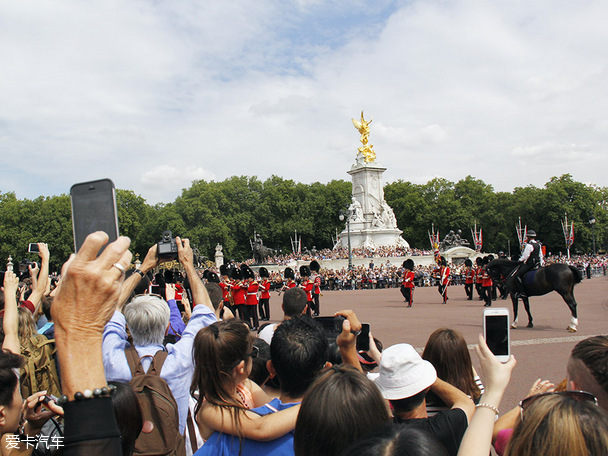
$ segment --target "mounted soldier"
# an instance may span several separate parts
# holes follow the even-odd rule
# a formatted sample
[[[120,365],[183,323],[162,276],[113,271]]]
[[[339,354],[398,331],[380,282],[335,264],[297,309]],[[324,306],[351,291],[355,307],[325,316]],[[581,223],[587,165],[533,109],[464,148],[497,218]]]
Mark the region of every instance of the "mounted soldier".
[[[526,233],[524,248],[521,256],[519,259],[519,264],[504,282],[510,291],[515,292],[515,298],[522,298],[527,297],[522,279],[526,273],[534,269],[544,266],[544,261],[541,244],[536,238],[536,233],[532,230],[528,230]]]

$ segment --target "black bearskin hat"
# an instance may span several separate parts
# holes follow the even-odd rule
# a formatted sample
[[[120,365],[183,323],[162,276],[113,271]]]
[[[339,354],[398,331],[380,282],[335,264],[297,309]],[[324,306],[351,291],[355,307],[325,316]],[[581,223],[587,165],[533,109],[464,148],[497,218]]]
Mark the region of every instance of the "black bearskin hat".
[[[269,271],[264,267],[260,267],[259,269],[259,273],[260,277],[264,278],[268,278],[269,276]]]
[[[242,277],[245,279],[251,279],[255,278],[255,275],[253,271],[249,266],[245,264],[241,264],[241,269]]]
[[[294,269],[287,267],[284,272],[284,277],[287,279],[295,279],[295,275],[293,270]]]
[[[302,265],[299,270],[301,278],[302,277],[309,277],[311,274],[310,268],[308,266],[304,265]]]
[[[472,267],[473,263],[472,263],[471,259],[467,258],[464,262],[464,265],[467,267]]]
[[[413,271],[415,267],[415,263],[414,262],[411,258],[406,260],[403,263],[403,267],[408,270]]]
[[[311,261],[311,262],[309,267],[311,271],[315,272],[319,272],[320,270],[320,264],[315,260]]]

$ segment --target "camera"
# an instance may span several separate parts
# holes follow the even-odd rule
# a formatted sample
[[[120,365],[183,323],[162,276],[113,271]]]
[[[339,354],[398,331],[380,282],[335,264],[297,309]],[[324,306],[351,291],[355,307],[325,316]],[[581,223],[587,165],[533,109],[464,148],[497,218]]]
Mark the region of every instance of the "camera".
[[[167,230],[163,232],[161,241],[157,243],[157,253],[159,258],[163,259],[167,259],[178,260],[178,250],[176,241],[174,237],[172,237],[172,232]]]

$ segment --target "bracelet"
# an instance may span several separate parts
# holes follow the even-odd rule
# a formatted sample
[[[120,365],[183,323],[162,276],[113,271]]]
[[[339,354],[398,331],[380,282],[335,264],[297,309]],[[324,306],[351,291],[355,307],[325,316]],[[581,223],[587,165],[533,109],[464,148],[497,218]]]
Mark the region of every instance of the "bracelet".
[[[135,269],[134,272],[135,273],[139,274],[143,279],[145,277],[145,273],[139,269]]]
[[[480,404],[476,404],[476,408],[483,407],[488,408],[495,412],[496,415],[499,415],[499,409],[496,407],[490,404],[486,403],[478,403]]]
[[[101,388],[96,388],[93,390],[88,389],[83,392],[78,392],[74,393],[74,400],[81,401],[87,399],[97,398],[104,397],[109,397],[113,394],[117,387],[113,385],[109,385]],[[65,405],[68,401],[68,397],[66,395],[62,395],[57,401],[57,404],[61,406]]]

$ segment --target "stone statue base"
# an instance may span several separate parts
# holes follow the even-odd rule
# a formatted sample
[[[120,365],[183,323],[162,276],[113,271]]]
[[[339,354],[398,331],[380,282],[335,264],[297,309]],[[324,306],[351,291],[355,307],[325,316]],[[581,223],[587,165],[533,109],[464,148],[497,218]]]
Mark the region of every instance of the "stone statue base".
[[[384,199],[382,176],[386,168],[374,163],[366,164],[358,153],[356,162],[348,172],[352,178],[352,203],[349,208],[350,239],[352,248],[372,248],[384,246],[409,248],[409,244],[401,237],[402,231],[398,228],[396,219],[393,211]],[[346,226],[340,234],[334,248],[348,248],[348,229]]]

